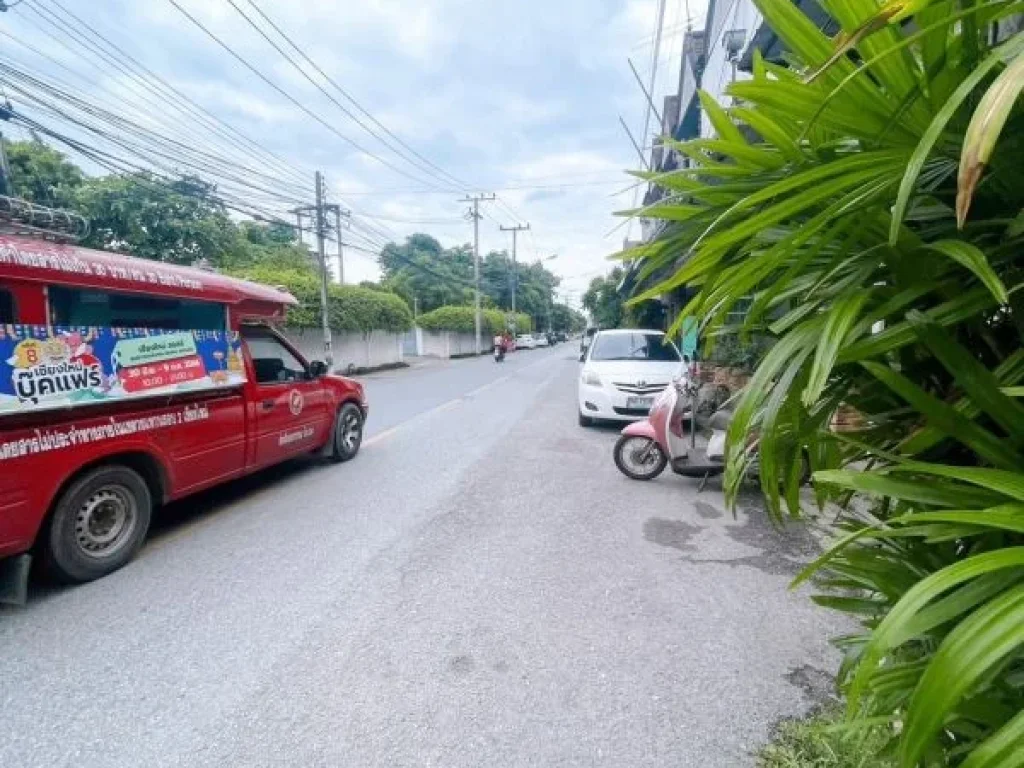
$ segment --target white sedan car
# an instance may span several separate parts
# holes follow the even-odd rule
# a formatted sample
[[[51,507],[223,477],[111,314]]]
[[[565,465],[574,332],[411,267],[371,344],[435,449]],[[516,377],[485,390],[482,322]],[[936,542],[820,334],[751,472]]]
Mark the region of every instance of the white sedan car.
[[[521,334],[516,337],[516,349],[532,349],[536,348],[536,342],[533,336],[529,334]]]
[[[591,426],[595,420],[632,421],[646,417],[655,398],[674,378],[683,372],[683,360],[677,348],[661,331],[632,329],[600,330],[581,357],[582,363],[578,385],[579,422],[581,426]]]
[[[534,337],[535,346],[539,348],[548,347],[549,343],[547,336],[543,334],[539,334]]]

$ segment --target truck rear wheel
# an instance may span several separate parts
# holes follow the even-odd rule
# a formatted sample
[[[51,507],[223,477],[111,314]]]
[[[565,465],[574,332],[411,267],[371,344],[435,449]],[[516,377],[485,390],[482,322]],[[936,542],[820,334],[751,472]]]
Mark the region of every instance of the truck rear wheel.
[[[347,461],[355,457],[360,448],[363,436],[364,418],[363,413],[360,408],[353,403],[345,403],[339,410],[334,423],[332,442],[331,460],[338,463]]]
[[[59,499],[51,518],[43,552],[46,563],[54,576],[63,583],[83,583],[102,577],[120,568],[132,559],[142,545],[149,528],[152,512],[152,496],[146,483],[138,473],[124,466],[110,465],[90,470],[72,482]]]

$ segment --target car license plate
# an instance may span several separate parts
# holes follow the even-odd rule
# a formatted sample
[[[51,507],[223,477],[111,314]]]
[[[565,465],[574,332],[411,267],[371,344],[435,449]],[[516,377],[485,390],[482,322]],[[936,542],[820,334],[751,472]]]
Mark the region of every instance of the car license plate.
[[[650,409],[653,403],[654,399],[653,397],[627,397],[626,407],[629,409]]]

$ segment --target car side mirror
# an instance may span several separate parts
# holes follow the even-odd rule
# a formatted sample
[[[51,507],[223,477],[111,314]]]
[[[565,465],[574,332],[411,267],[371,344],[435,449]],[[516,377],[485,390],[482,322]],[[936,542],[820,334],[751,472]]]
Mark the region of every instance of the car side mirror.
[[[309,365],[309,376],[314,379],[325,376],[328,372],[328,368],[325,362],[321,361],[312,361]]]
[[[586,361],[587,351],[582,351],[578,361],[582,363]]]

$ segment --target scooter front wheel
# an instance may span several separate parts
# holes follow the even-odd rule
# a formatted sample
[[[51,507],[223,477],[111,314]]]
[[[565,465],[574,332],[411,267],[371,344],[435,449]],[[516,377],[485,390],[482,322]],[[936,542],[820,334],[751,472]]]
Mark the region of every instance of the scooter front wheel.
[[[651,480],[659,476],[667,466],[667,457],[657,443],[649,438],[624,434],[617,442],[614,449],[614,458],[616,465],[623,474],[632,479],[644,481]]]

